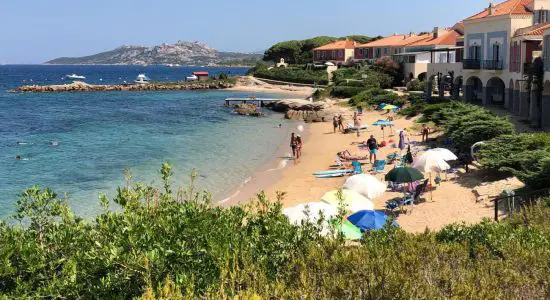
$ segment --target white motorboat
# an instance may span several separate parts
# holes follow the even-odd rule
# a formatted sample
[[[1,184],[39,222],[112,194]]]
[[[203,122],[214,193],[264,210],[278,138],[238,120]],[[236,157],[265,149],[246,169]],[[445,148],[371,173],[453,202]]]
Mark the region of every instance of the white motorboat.
[[[139,74],[137,77],[137,78],[134,82],[138,84],[145,84],[149,83],[150,79],[144,74]]]
[[[198,77],[195,75],[190,75],[192,76],[188,76],[186,77],[186,81],[194,81],[198,80]]]
[[[74,74],[64,76],[69,79],[85,79],[86,77],[81,75],[77,75],[73,73]]]

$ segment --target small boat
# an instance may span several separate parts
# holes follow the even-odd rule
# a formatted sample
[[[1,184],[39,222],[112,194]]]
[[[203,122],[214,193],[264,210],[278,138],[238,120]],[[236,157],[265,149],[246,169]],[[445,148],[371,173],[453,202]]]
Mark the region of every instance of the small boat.
[[[318,176],[327,175],[342,174],[346,174],[353,173],[353,170],[345,169],[341,169],[343,170],[334,170],[328,171],[314,172],[313,175]]]
[[[85,79],[86,77],[81,75],[77,75],[73,73],[74,74],[64,76],[69,79]]]
[[[186,77],[186,81],[194,81],[198,80],[198,77],[195,75],[190,75],[192,76],[188,76]]]
[[[138,84],[145,84],[149,83],[149,79],[150,80],[145,74],[139,74],[134,82]]]

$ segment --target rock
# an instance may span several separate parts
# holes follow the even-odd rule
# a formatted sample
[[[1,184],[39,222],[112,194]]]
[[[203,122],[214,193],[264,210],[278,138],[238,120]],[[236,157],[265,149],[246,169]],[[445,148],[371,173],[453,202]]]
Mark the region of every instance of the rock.
[[[327,104],[323,102],[312,102],[307,100],[295,99],[291,99],[287,100],[283,100],[275,102],[269,103],[265,106],[274,111],[279,112],[285,113],[291,110],[302,111],[320,111],[326,108]]]

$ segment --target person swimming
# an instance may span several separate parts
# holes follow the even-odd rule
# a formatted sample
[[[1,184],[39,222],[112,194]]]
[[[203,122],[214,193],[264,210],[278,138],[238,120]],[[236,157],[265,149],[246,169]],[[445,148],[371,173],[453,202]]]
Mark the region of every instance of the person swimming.
[[[56,147],[60,145],[61,144],[57,141],[51,141],[47,144],[50,146]]]

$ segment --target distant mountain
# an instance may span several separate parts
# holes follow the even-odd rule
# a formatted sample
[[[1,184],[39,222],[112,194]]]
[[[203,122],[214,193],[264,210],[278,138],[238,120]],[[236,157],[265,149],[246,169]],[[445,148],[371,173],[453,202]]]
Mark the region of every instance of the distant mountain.
[[[54,59],[46,62],[46,64],[142,64],[169,64],[192,65],[221,64],[243,64],[243,62],[249,64],[262,59],[262,55],[253,53],[220,52],[203,43],[195,41],[179,41],[174,44],[163,44],[151,47],[141,46],[129,46],[125,45],[113,50],[83,57],[63,57]]]

